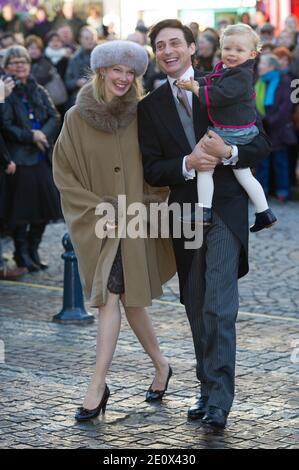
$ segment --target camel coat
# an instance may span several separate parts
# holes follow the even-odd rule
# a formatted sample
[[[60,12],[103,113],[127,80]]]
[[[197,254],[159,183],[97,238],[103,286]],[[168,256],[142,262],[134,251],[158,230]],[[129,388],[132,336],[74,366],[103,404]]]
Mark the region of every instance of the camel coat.
[[[97,307],[105,304],[107,300],[107,283],[112,265],[120,242],[125,286],[124,303],[127,307],[151,305],[151,300],[162,295],[162,285],[174,275],[176,270],[172,246],[170,239],[132,238],[97,238],[95,231],[96,225],[101,217],[95,213],[98,204],[110,198],[115,198],[119,195],[127,195],[127,204],[144,201],[144,193],[154,192],[144,182],[141,156],[138,144],[136,112],[137,102],[131,89],[123,98],[115,98],[109,103],[100,104],[94,99],[90,82],[81,89],[75,106],[66,113],[63,127],[54,149],[53,160],[54,180],[60,192],[63,212],[77,257],[81,281],[85,296],[92,306]],[[163,188],[156,188],[159,197],[165,199],[169,192]]]

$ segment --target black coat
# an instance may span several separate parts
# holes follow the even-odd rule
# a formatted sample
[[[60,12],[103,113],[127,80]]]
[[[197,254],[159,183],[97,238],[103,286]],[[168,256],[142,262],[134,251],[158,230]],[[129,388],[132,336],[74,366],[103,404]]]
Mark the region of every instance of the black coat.
[[[33,140],[33,134],[31,128],[31,122],[29,118],[27,110],[22,101],[21,94],[24,85],[19,85],[14,88],[12,93],[6,100],[3,109],[3,133],[8,150],[14,161],[17,165],[21,165],[30,166],[38,163],[38,155],[39,151]],[[31,77],[24,88],[28,95],[36,117],[41,122],[41,130],[46,136],[50,146],[47,152],[47,157],[51,160],[52,148],[58,132],[59,116],[46,90],[35,82]]]
[[[10,156],[2,134],[2,130],[1,129],[0,136],[0,173],[2,173],[6,169],[8,165],[11,161],[12,160]],[[0,104],[0,116],[1,128],[2,126],[2,116],[4,105],[5,104]]]
[[[256,122],[256,109],[254,85],[254,60],[250,59],[239,66],[225,69],[218,64],[211,74],[199,79],[199,95],[200,105],[206,108],[209,114],[211,123],[217,127],[224,126],[245,126]]]
[[[192,152],[180,120],[169,83],[167,82],[141,101],[138,107],[138,117],[139,139],[142,153],[145,179],[151,186],[170,186],[169,205],[173,202],[184,203],[188,202],[193,203],[197,202],[197,188],[196,179],[185,181],[182,172],[182,158]],[[244,276],[248,271],[248,196],[235,177],[231,167],[218,165],[214,173],[214,181],[215,187],[213,201],[213,208],[235,235],[240,239],[242,246],[239,267],[239,277]],[[245,146],[239,146],[239,162],[237,167],[253,167],[261,160],[267,157],[270,151],[270,144],[259,121],[258,125],[260,133],[251,143]],[[194,251],[184,248],[185,238],[173,239],[178,271],[181,293],[193,259]],[[194,128],[197,142],[204,135],[209,124],[207,113],[200,106],[197,97],[193,95],[193,106]]]

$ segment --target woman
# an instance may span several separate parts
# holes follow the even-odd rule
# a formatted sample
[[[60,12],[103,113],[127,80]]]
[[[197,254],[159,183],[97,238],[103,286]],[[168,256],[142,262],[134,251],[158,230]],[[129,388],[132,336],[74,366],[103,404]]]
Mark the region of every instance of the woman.
[[[150,318],[144,307],[150,305],[152,299],[162,294],[161,285],[175,274],[175,265],[171,246],[168,239],[132,238],[97,238],[95,231],[97,219],[95,211],[99,203],[107,198],[126,194],[128,204],[143,201],[144,186],[142,165],[137,136],[136,108],[139,96],[137,77],[144,74],[148,61],[146,51],[139,45],[126,41],[113,41],[97,46],[91,54],[91,68],[94,72],[94,78],[79,91],[76,105],[67,112],[64,125],[54,150],[54,179],[60,191],[63,211],[78,258],[81,279],[85,294],[92,306],[99,308],[100,317],[97,341],[96,368],[85,397],[83,407],[79,408],[76,415],[78,421],[90,419],[105,411],[109,390],[106,384],[106,375],[114,354],[121,323],[120,300],[123,305],[130,325],[154,364],[156,375],[146,397],[147,401],[162,399],[172,372],[167,360],[160,351]]]
[[[25,46],[28,51],[31,58],[31,74],[40,85],[44,86],[52,79],[53,75],[56,70],[50,61],[50,60],[43,56],[43,51],[44,47],[42,39],[38,36],[34,35],[26,36],[25,42]]]
[[[5,181],[4,172],[9,175],[10,174],[14,174],[16,170],[16,164],[12,161],[7,149],[1,132],[0,133],[0,230],[2,229],[1,225],[5,216],[6,197],[5,190]],[[0,236],[0,280],[15,280],[27,272],[26,268],[11,268],[7,266],[3,258],[2,251],[2,246],[1,233]],[[15,85],[11,77],[6,77],[3,82],[4,84],[4,98],[7,98],[12,92]],[[4,105],[3,103],[0,103],[0,120],[2,123],[2,113]]]
[[[269,158],[259,163],[256,169],[256,177],[262,185],[267,196],[269,194],[270,162],[273,166],[275,179],[274,191],[277,198],[280,202],[284,203],[287,199],[289,195],[289,183],[288,154],[287,149],[288,145],[296,144],[296,139],[292,117],[293,105],[290,99],[291,81],[288,76],[280,71],[280,64],[277,57],[273,54],[266,54],[261,56],[258,67],[259,79],[256,85],[256,101],[257,109],[263,119],[264,127],[272,143],[272,151]]]
[[[30,76],[31,60],[27,50],[21,46],[13,46],[8,48],[4,56],[3,65],[7,74],[15,77],[16,85],[11,95],[6,99],[3,109],[3,133],[6,139],[7,148],[17,167],[15,174],[7,177],[7,187],[9,196],[7,217],[9,226],[12,230],[15,248],[14,259],[19,267],[25,267],[30,271],[35,271],[48,267],[40,261],[38,250],[44,230],[49,221],[57,220],[62,218],[58,193],[53,181],[50,159],[51,155],[52,144],[57,134],[59,118],[54,106],[45,90]]]

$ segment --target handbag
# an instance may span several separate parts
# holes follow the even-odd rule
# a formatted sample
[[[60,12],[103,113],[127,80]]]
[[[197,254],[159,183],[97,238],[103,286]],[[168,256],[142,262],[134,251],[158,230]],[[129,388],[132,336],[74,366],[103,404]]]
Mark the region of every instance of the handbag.
[[[52,99],[55,105],[61,105],[65,103],[67,101],[68,97],[67,91],[64,83],[62,79],[58,73],[54,71],[54,74],[52,78],[44,87],[48,92]]]

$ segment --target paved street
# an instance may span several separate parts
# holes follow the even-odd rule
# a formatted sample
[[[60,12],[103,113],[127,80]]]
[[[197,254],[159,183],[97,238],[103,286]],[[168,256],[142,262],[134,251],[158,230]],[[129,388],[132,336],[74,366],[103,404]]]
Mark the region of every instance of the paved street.
[[[151,405],[144,402],[144,395],[153,378],[153,367],[130,330],[124,316],[118,348],[107,380],[111,393],[105,416],[88,423],[79,424],[74,421],[74,412],[81,404],[88,381],[93,369],[97,325],[59,325],[51,321],[53,316],[60,311],[62,303],[63,269],[61,237],[66,232],[64,224],[48,225],[41,249],[42,257],[50,263],[48,271],[25,275],[19,283],[0,282],[0,309],[1,329],[0,338],[5,349],[0,366],[1,405],[0,448],[88,448],[105,449],[146,448],[158,449],[251,448],[299,448],[299,374],[299,235],[298,224],[299,202],[290,202],[283,206],[270,202],[280,221],[273,229],[250,235],[250,272],[240,283],[240,311],[237,324],[238,343],[237,356],[236,396],[226,430],[216,432],[201,425],[200,421],[187,422],[186,413],[196,393],[195,364],[190,331],[183,308],[178,301],[178,286],[176,277],[167,284],[163,298],[154,302],[150,310],[164,353],[169,357],[174,373],[162,404]],[[5,239],[4,251],[10,261],[12,257],[12,242]],[[96,317],[97,311],[89,309]]]

